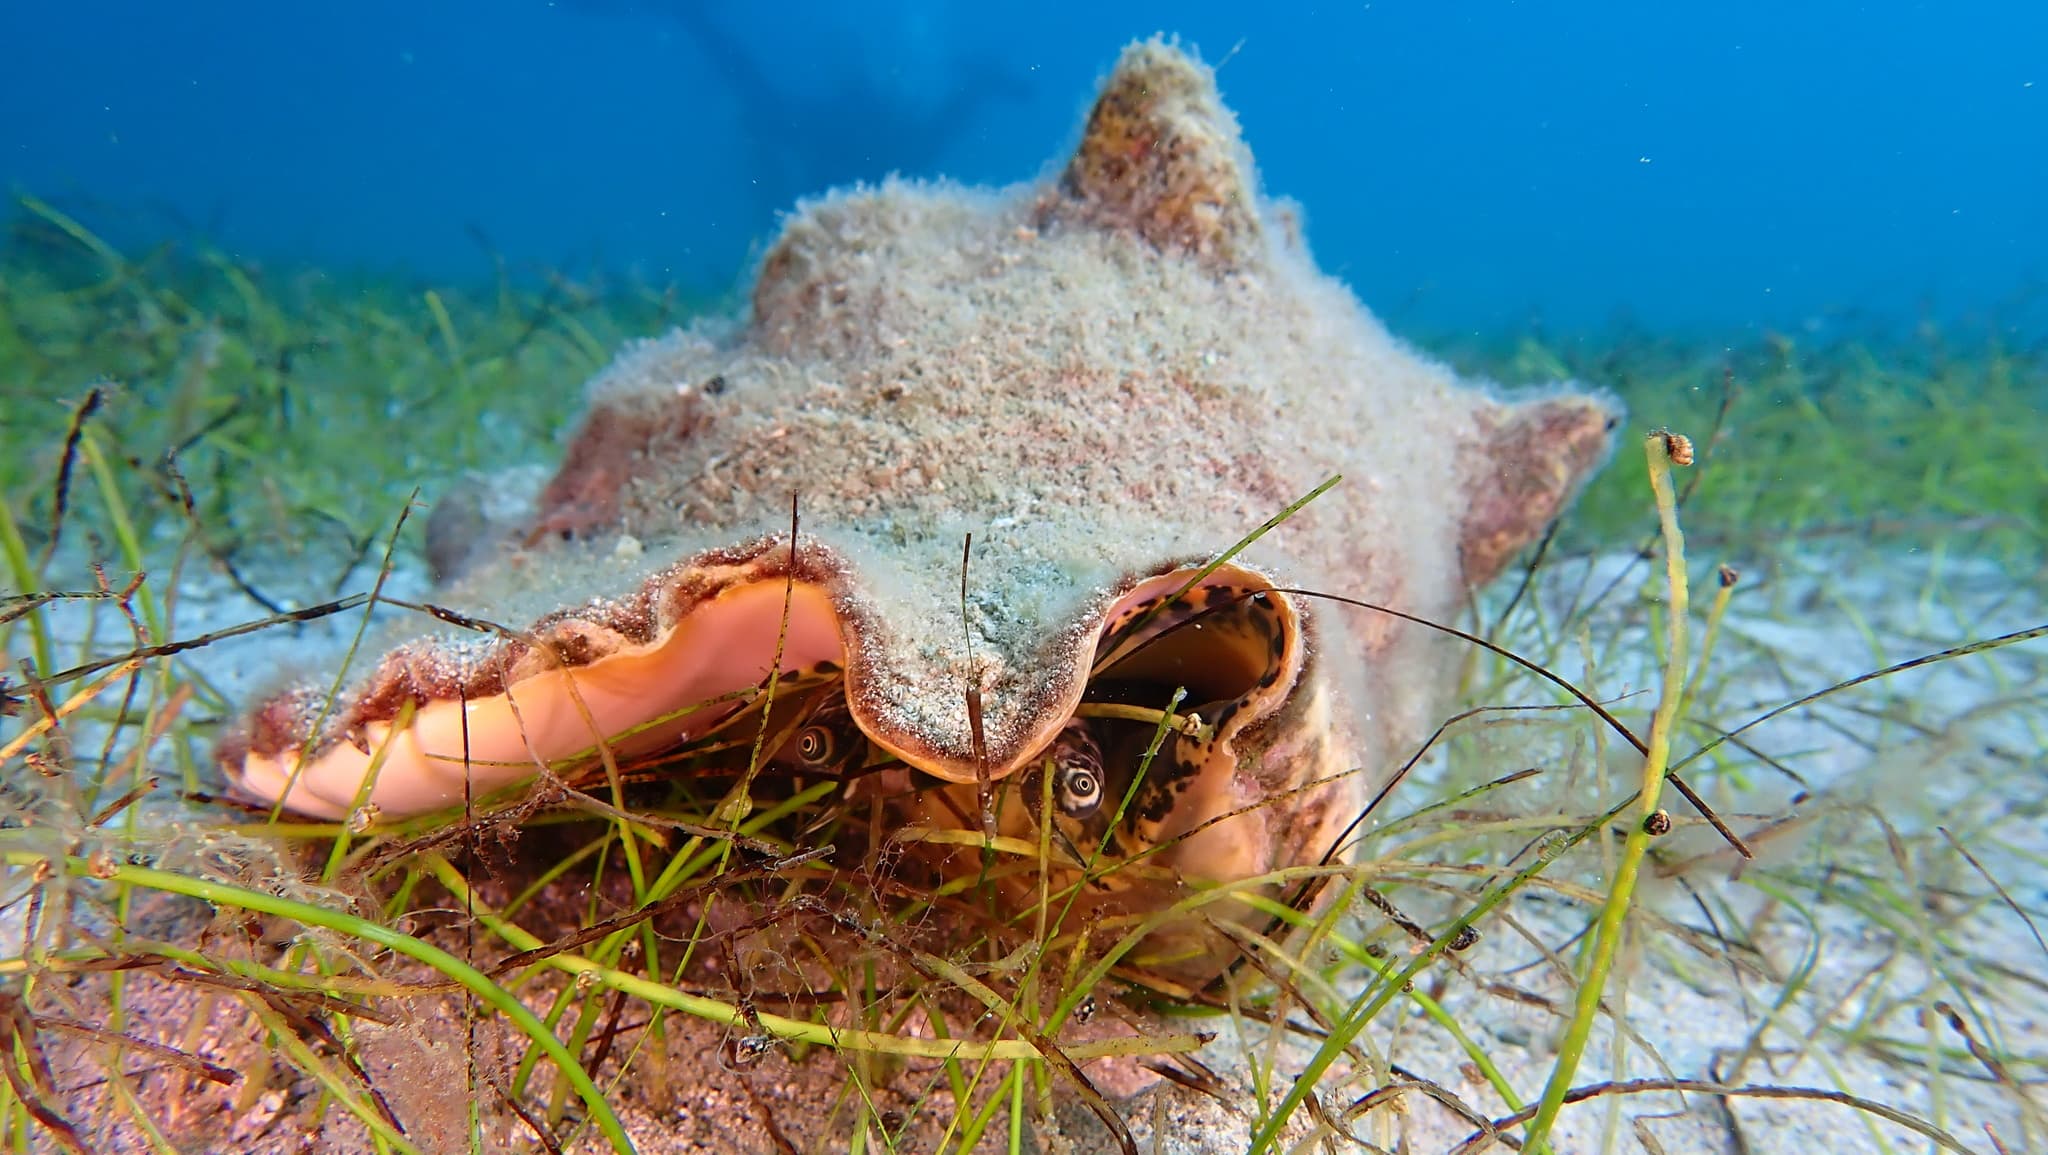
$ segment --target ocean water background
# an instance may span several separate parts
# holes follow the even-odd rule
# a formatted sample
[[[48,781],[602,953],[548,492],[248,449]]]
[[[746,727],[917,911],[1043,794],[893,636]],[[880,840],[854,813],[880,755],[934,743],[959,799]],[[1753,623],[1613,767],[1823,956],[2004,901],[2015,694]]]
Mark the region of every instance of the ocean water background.
[[[0,7],[0,182],[63,205],[123,245],[208,237],[244,259],[439,280],[484,280],[499,254],[518,270],[608,271],[713,294],[739,285],[781,211],[800,195],[892,173],[1002,184],[1035,177],[1072,142],[1096,81],[1128,40],[1165,30],[1211,60],[1259,158],[1265,189],[1302,204],[1316,256],[1395,326],[1423,332],[1611,333],[1621,323],[1686,334],[1908,332],[1923,319],[2036,341],[2048,334],[2048,6],[2039,3],[1561,4],[1395,0],[1274,10],[1240,3],[975,5],[908,2],[685,3],[680,0],[362,0],[344,5],[9,0]]]

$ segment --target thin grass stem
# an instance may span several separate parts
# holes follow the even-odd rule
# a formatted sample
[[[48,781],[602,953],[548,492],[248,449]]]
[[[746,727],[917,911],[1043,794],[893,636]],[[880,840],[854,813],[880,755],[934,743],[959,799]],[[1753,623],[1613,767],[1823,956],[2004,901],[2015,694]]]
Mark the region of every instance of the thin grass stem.
[[[1658,705],[1655,710],[1636,803],[1641,819],[1631,824],[1592,941],[1587,969],[1579,984],[1572,1015],[1548,1081],[1524,1133],[1525,1149],[1534,1152],[1548,1151],[1548,1138],[1584,1055],[1621,940],[1643,858],[1653,837],[1652,824],[1669,765],[1671,734],[1683,702],[1686,677],[1689,603],[1683,538],[1678,524],[1670,434],[1653,432],[1644,442],[1665,550],[1668,604],[1664,668]]]

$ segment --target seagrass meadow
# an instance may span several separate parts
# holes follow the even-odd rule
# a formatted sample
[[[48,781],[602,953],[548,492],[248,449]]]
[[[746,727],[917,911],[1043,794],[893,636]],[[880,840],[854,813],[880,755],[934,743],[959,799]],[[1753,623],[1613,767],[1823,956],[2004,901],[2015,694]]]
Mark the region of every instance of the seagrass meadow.
[[[561,452],[596,375],[623,342],[735,306],[613,277],[502,266],[494,284],[424,284],[400,275],[255,265],[192,238],[134,253],[101,240],[93,209],[22,197],[0,253],[0,918],[0,1149],[30,1151],[1276,1151],[2017,1152],[2048,1149],[2048,582],[2047,342],[1991,324],[1720,334],[1506,332],[1419,340],[1462,372],[1501,380],[1570,379],[1611,392],[1627,407],[1614,458],[1555,529],[1442,626],[1459,636],[1456,703],[1359,824],[1353,857],[1284,871],[1264,934],[1230,923],[1238,957],[1216,982],[1174,981],[1126,962],[1143,928],[1069,918],[1052,833],[984,852],[1027,884],[995,890],[915,867],[873,807],[846,803],[831,780],[801,781],[733,806],[730,781],[618,766],[574,801],[481,799],[456,814],[306,820],[231,796],[215,751],[280,662],[337,670],[393,620],[471,629],[434,600],[426,511],[466,488],[517,506]],[[737,716],[767,731],[795,686],[765,690]],[[1151,709],[1148,758],[1188,715]],[[1190,893],[1171,913],[1195,918],[1228,887]]]

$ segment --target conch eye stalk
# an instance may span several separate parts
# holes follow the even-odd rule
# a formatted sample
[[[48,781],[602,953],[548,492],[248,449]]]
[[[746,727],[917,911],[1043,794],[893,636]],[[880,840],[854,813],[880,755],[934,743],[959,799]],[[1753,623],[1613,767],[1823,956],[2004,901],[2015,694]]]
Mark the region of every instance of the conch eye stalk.
[[[1069,721],[1060,732],[1048,757],[1055,773],[1054,790],[1059,809],[1069,818],[1086,819],[1096,814],[1103,805],[1102,752],[1085,723],[1077,720]]]

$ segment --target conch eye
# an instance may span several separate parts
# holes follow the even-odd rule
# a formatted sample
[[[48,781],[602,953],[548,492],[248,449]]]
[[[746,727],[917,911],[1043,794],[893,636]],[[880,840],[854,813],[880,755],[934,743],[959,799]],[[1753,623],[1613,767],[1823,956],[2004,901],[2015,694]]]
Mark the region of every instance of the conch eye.
[[[1063,814],[1071,818],[1084,819],[1093,816],[1100,808],[1103,796],[1102,760],[1100,749],[1085,723],[1071,720],[1056,740],[1049,755],[1054,765],[1054,788],[1055,800]]]
[[[850,765],[857,767],[867,751],[865,737],[853,721],[841,693],[834,689],[815,700],[803,717],[803,723],[778,751],[774,758],[784,767],[805,774],[837,774]]]
[[[839,744],[838,737],[832,729],[825,725],[813,724],[803,728],[796,738],[795,751],[800,760],[810,766],[825,765],[835,761]]]
[[[1093,771],[1080,767],[1063,766],[1057,786],[1058,805],[1065,814],[1074,818],[1087,818],[1099,810],[1102,798],[1100,779]]]

